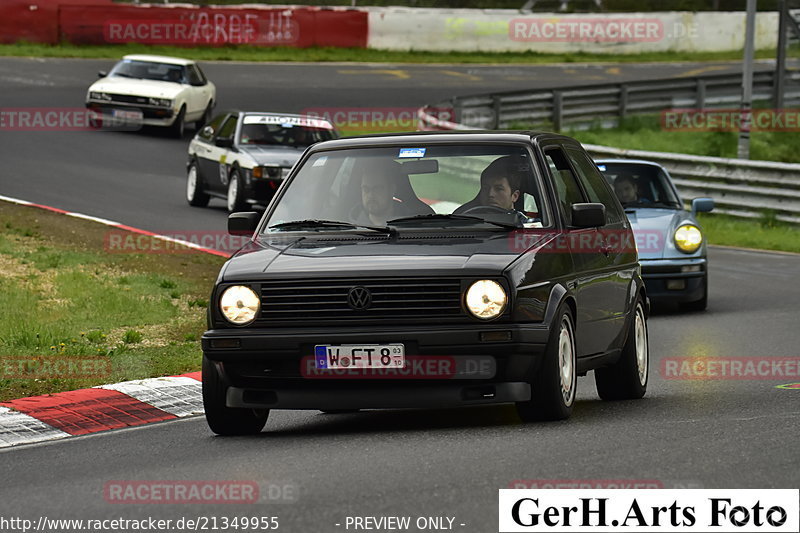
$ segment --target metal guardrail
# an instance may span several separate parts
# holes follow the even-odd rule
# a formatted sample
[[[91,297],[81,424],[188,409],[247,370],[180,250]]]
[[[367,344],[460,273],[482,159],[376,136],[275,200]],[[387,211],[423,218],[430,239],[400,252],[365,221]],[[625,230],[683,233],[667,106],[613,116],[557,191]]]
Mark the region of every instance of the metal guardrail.
[[[617,84],[606,84],[574,89],[528,90],[480,96],[455,98],[451,101],[421,108],[418,112],[419,130],[517,129],[531,127],[538,123],[557,131],[566,124],[576,125],[599,121],[614,122],[621,117],[636,113],[657,113],[667,109],[689,108],[738,107],[741,95],[741,74],[723,74],[683,79],[654,80]],[[749,218],[772,216],[781,221],[800,224],[800,164],[708,157],[684,154],[621,149],[595,145],[583,145],[595,158],[632,158],[656,161],[669,171],[682,195],[687,198],[706,196],[714,198],[717,207],[714,212]],[[773,93],[773,71],[754,74],[754,100],[769,100]],[[800,107],[800,86],[787,91],[784,97],[784,107]],[[454,110],[455,120],[448,120],[435,116],[449,106]],[[794,72],[788,79],[800,82],[800,73]]]
[[[633,114],[658,113],[668,109],[690,108],[694,109],[727,107],[737,107],[741,99],[741,74],[716,74],[687,78],[673,78],[643,81],[602,84],[584,87],[571,87],[505,92],[474,96],[457,97],[432,107],[453,110],[455,121],[473,129],[515,129],[539,127],[560,131],[565,127],[578,127],[599,123],[604,126],[614,125],[621,119]],[[754,73],[753,101],[771,101],[774,95],[775,73],[771,70]],[[786,78],[785,107],[800,107],[800,71],[790,71]]]

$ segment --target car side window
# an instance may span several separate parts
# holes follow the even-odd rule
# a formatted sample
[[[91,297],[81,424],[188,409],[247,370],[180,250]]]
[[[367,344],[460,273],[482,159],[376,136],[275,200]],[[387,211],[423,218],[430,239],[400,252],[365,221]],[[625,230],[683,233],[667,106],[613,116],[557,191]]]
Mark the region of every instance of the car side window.
[[[199,69],[196,65],[189,65],[187,68],[188,80],[191,85],[196,86],[200,86],[205,85],[205,80],[202,74]]]
[[[585,201],[579,185],[568,162],[566,157],[561,149],[557,148],[550,148],[545,150],[545,158],[551,172],[557,195],[557,199],[567,225],[571,225],[571,205],[575,203],[581,203]]]
[[[225,117],[227,116],[223,114],[216,117],[205,127],[201,131],[199,134],[200,138],[205,141],[210,142],[214,136],[215,132],[219,130],[220,125]]]
[[[217,138],[232,138],[236,128],[238,118],[232,116],[227,119],[222,126],[217,134]]]
[[[571,148],[567,148],[567,152],[568,156],[572,162],[580,180],[584,187],[591,202],[601,203],[605,205],[606,209],[607,224],[616,224],[622,222],[625,216],[614,194],[605,181],[596,165],[589,158],[585,153],[579,150]]]

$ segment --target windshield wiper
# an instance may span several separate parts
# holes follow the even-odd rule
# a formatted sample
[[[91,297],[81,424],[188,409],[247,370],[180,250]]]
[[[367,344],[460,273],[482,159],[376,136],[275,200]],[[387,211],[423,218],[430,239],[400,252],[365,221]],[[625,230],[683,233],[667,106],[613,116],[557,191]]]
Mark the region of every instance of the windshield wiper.
[[[446,220],[473,221],[491,224],[497,226],[505,228],[513,229],[521,227],[514,223],[509,223],[486,219],[478,216],[455,214],[427,214],[403,217],[387,221],[389,225],[401,223],[412,222],[441,221]]]
[[[267,229],[322,229],[326,228],[339,229],[364,229],[384,233],[394,234],[397,231],[389,227],[361,225],[340,221],[336,221],[316,219],[308,219],[306,220],[290,221],[272,225]]]

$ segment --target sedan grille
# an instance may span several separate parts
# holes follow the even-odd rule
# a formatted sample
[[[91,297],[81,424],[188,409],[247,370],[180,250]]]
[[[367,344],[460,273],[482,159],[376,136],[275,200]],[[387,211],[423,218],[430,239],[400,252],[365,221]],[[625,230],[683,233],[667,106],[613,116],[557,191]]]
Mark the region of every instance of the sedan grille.
[[[111,101],[117,103],[134,104],[143,105],[147,105],[150,100],[146,97],[131,95],[109,94],[107,95],[111,97]]]
[[[459,317],[463,316],[461,305],[461,280],[454,279],[325,279],[327,280],[266,282],[261,285],[262,318],[272,321],[301,320],[361,320],[395,318],[421,319],[426,318]]]

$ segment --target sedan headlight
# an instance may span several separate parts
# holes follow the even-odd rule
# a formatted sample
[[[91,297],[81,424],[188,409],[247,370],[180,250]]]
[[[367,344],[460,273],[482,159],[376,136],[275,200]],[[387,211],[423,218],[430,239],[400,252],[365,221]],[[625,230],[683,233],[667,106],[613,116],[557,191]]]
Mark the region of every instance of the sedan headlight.
[[[220,310],[227,320],[236,325],[246,325],[253,321],[257,316],[260,309],[260,301],[258,296],[253,290],[246,286],[236,285],[227,288],[222,294],[220,301]]]
[[[703,241],[702,233],[698,227],[690,224],[681,225],[675,232],[674,239],[676,247],[681,251],[685,253],[694,253],[701,245]]]
[[[173,102],[171,99],[157,98],[150,97],[148,100],[149,105],[161,107],[165,107],[169,108],[172,107]]]
[[[257,178],[282,179],[286,177],[291,169],[273,166],[258,166],[253,168],[253,177]]]
[[[112,99],[110,95],[106,93],[93,91],[89,93],[90,99],[98,100],[111,101]]]
[[[473,283],[466,292],[466,305],[470,312],[476,317],[482,319],[491,319],[497,317],[504,311],[508,301],[506,293],[502,286],[494,280],[480,280]]]

